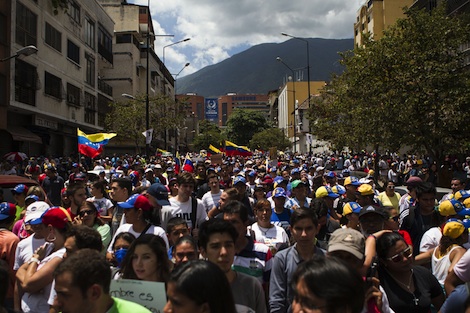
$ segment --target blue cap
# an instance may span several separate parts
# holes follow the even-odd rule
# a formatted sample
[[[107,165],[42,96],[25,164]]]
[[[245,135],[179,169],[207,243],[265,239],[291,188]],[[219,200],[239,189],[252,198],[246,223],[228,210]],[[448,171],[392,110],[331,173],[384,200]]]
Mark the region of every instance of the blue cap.
[[[73,163],[72,166],[74,168],[78,168],[79,167],[78,163]]]
[[[335,178],[336,176],[335,172],[331,171],[329,171],[326,175],[325,173],[325,177],[330,178]]]
[[[277,168],[275,167],[271,167],[273,168],[270,168],[269,172],[276,172],[277,170]]]
[[[135,208],[134,207],[134,205],[137,198],[140,194],[133,194],[124,202],[118,202],[117,205],[122,208],[127,209]]]
[[[297,159],[293,159],[292,163],[293,162],[294,164],[298,164],[301,162]]]
[[[0,220],[4,220],[15,215],[16,213],[16,207],[13,203],[3,202],[0,205]]]
[[[238,177],[235,177],[233,185],[235,185],[239,183],[241,183],[246,184],[246,180],[245,178],[241,176],[236,176]]]
[[[336,194],[342,195],[346,193],[346,188],[344,186],[340,185],[336,185],[331,188],[333,192],[338,193]]]
[[[273,193],[273,198],[277,198],[282,197],[286,198],[287,196],[286,192],[283,187],[279,187],[275,188],[275,189]]]
[[[170,203],[168,200],[168,190],[163,184],[159,183],[153,183],[147,190],[147,194],[148,194],[154,198],[160,206],[170,205]]]
[[[233,170],[233,172],[240,172],[240,169],[237,167],[236,166]]]
[[[299,173],[300,173],[300,172],[299,168],[295,168],[291,170],[291,175],[293,175]]]
[[[276,176],[273,181],[274,181],[275,184],[278,184],[284,181],[284,178],[281,176]]]
[[[19,194],[27,192],[28,188],[26,185],[23,184],[19,184],[15,186],[12,191],[14,193]]]
[[[28,196],[25,198],[25,202],[26,201],[31,199],[35,201],[33,202],[38,201],[39,201],[39,197],[36,195],[32,194]]]
[[[254,171],[250,171],[248,174],[248,176],[253,177],[257,176],[256,175],[256,172]]]

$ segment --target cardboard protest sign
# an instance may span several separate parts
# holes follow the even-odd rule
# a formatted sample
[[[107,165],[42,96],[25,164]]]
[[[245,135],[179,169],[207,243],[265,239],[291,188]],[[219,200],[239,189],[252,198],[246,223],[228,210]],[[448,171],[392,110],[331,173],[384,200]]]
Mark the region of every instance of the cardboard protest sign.
[[[137,280],[120,279],[116,280],[111,280],[110,295],[114,297],[134,302],[139,304],[145,307],[154,313],[163,313],[163,309],[167,301],[166,298],[165,284],[158,282],[152,282]]]

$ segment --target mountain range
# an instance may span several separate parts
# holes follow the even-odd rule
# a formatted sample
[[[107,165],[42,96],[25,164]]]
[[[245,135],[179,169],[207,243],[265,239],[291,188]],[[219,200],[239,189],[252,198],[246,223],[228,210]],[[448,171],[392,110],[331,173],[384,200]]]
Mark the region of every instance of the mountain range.
[[[194,73],[178,79],[177,88],[177,94],[194,93],[207,97],[215,97],[229,93],[246,94],[266,94],[270,91],[276,90],[286,82],[288,76],[292,76],[292,71],[276,59],[278,57],[294,71],[295,79],[299,81],[307,81],[307,47],[306,42],[296,39],[291,39],[281,43],[267,43],[256,45],[225,60],[213,65],[208,66]],[[332,73],[341,73],[343,69],[339,61],[341,56],[337,53],[353,49],[354,44],[353,39],[333,39],[307,38],[309,48],[311,81],[330,81]]]

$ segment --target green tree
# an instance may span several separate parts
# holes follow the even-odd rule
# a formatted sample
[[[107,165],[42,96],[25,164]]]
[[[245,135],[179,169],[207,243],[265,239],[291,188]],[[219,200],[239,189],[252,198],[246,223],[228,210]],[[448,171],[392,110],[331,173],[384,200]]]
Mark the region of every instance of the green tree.
[[[269,128],[255,134],[253,136],[249,143],[249,148],[253,150],[256,149],[267,151],[272,147],[277,147],[278,150],[282,151],[287,148],[292,146],[292,144],[286,136],[281,129],[275,128]]]
[[[252,138],[254,134],[263,130],[271,127],[262,112],[250,110],[237,109],[232,112],[227,122],[227,133],[228,139],[238,145],[247,145]]]
[[[146,99],[145,95],[140,95],[134,99],[118,102],[114,102],[110,103],[111,112],[107,114],[105,122],[107,131],[112,131],[118,133],[117,140],[124,139],[133,141],[138,151],[140,147],[145,145],[145,137],[141,134],[145,131],[146,121]],[[153,128],[153,139],[166,130],[171,130],[176,129],[181,126],[184,119],[184,115],[181,103],[175,103],[174,99],[165,95],[158,95],[149,98],[149,120],[150,128]]]
[[[195,138],[193,142],[194,146],[196,150],[207,150],[211,144],[217,148],[221,148],[225,140],[225,136],[224,135],[216,124],[211,122],[207,120],[204,120],[199,123],[199,134]]]
[[[396,150],[405,145],[413,148],[417,151],[424,151],[436,160],[440,159],[445,152],[456,152],[468,138],[470,111],[466,108],[470,102],[470,72],[464,68],[465,54],[461,47],[470,41],[470,24],[461,17],[449,17],[445,13],[445,2],[431,12],[420,10],[406,10],[407,18],[398,20],[396,24],[386,31],[383,38],[377,41],[367,40],[364,47],[358,47],[354,51],[342,54],[342,63],[345,67],[343,74],[334,78],[330,84],[326,86],[320,96],[313,99],[310,114],[312,130],[320,139],[329,140],[336,146],[342,145],[358,150],[368,147]]]

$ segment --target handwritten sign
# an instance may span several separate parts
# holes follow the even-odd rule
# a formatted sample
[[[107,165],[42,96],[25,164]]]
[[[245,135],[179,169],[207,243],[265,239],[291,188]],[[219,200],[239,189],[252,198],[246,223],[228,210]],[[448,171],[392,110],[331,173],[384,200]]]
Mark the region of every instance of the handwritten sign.
[[[114,297],[137,303],[145,307],[153,313],[162,313],[167,300],[166,297],[165,284],[158,282],[152,282],[137,280],[120,279],[116,280],[111,280],[110,295]]]

